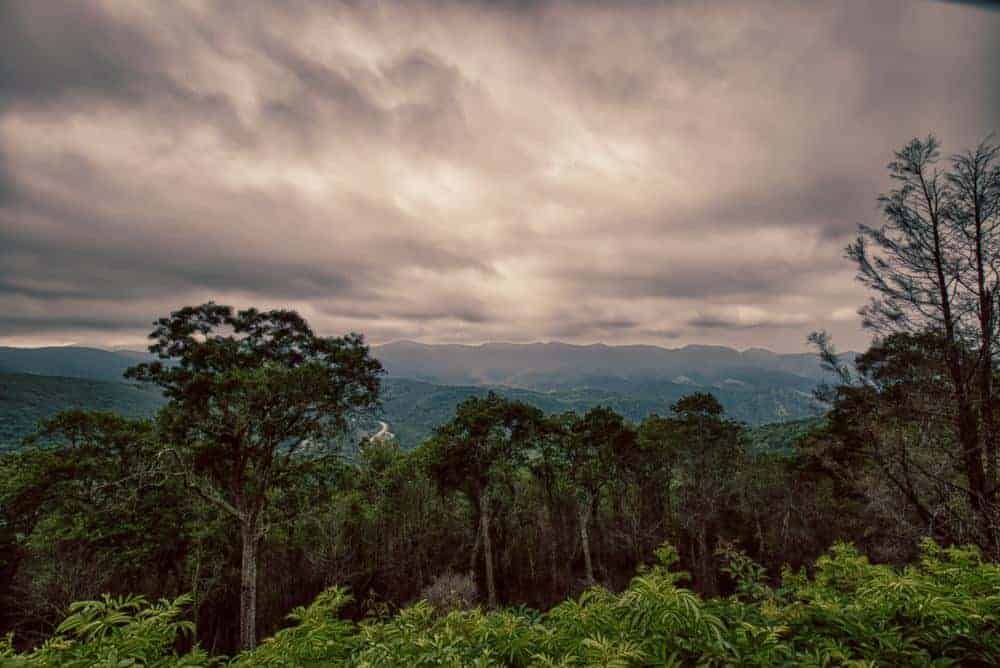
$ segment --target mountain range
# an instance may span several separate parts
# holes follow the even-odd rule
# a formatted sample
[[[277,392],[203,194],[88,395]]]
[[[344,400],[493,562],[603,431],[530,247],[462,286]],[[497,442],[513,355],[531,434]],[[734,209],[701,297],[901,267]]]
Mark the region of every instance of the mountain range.
[[[583,411],[595,405],[607,405],[636,422],[651,413],[667,413],[669,405],[685,394],[696,391],[713,392],[732,418],[754,425],[800,419],[822,414],[824,406],[813,397],[812,390],[827,377],[814,354],[780,354],[762,349],[737,350],[721,346],[689,346],[673,349],[644,345],[622,346],[551,343],[488,343],[480,345],[423,344],[408,340],[373,346],[372,353],[387,368],[382,416],[405,448],[415,446],[452,415],[456,404],[465,398],[494,391],[535,405],[548,412]],[[77,347],[20,348],[0,347],[0,440],[8,444],[29,432],[36,420],[68,407],[112,409],[131,415],[153,413],[163,400],[155,393],[124,382],[123,370],[152,356],[145,352]]]
[[[691,345],[674,349],[648,345],[609,346],[604,344],[576,345],[556,342],[542,343],[487,343],[479,345],[425,344],[409,341],[400,341],[373,347],[373,352],[386,368],[390,376],[416,379],[443,384],[499,385],[540,390],[555,390],[589,386],[600,386],[667,381],[679,384],[712,386],[731,385],[812,387],[826,376],[816,355],[811,353],[781,354],[758,348],[742,351],[722,346]]]

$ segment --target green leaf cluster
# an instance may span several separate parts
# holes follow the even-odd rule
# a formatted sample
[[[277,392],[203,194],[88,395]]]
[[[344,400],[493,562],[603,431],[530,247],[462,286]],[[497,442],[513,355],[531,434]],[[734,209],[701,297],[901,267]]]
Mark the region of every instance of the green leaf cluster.
[[[597,586],[543,614],[523,607],[487,612],[479,608],[440,615],[422,600],[392,616],[371,616],[355,623],[339,616],[351,598],[343,588],[334,587],[290,615],[290,625],[255,649],[232,658],[228,665],[236,667],[347,666],[371,668],[397,666],[619,666],[916,666],[999,665],[1000,649],[1000,566],[984,561],[976,548],[942,547],[927,540],[918,561],[902,569],[871,563],[851,545],[839,544],[814,563],[811,575],[786,569],[776,586],[769,586],[762,569],[733,548],[722,550],[730,575],[738,582],[734,595],[706,600],[681,585],[688,574],[674,570],[679,556],[670,545],[657,550],[657,564],[643,569],[620,594]],[[174,650],[193,630],[181,617],[185,599],[149,604],[141,598],[109,598],[77,604],[51,640],[29,654],[14,654],[10,639],[0,644],[0,666],[207,666],[213,663],[198,647],[180,654]]]

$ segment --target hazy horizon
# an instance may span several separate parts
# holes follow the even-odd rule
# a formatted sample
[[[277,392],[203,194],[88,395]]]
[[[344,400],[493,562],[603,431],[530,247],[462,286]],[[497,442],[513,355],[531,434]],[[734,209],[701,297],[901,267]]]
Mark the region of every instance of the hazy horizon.
[[[75,3],[5,2],[0,37],[0,345],[142,346],[153,321],[185,305],[212,300],[237,307],[294,308],[321,334],[364,333],[371,344],[401,339],[447,343],[560,341],[574,344],[759,347],[782,353],[806,351],[809,331],[826,329],[841,350],[864,350],[869,340],[856,313],[866,297],[842,251],[859,223],[878,224],[877,195],[889,186],[884,166],[903,143],[933,131],[942,139],[945,156],[972,146],[1000,124],[1000,12],[979,3],[885,0],[862,3],[647,3],[440,1],[357,3],[188,2],[156,4],[97,0]]]
[[[791,355],[802,354],[804,351],[779,351],[763,346],[731,346],[722,344],[702,343],[690,343],[676,346],[653,344],[617,344],[598,341],[590,342],[571,342],[555,340],[543,340],[509,341],[501,340],[472,343],[464,342],[438,342],[430,343],[406,339],[397,339],[383,342],[368,342],[373,348],[401,344],[415,344],[423,346],[458,346],[473,348],[495,345],[506,346],[559,345],[584,348],[593,347],[620,348],[629,347],[651,347],[673,352],[693,348],[723,348],[743,353],[760,350],[780,355]],[[66,343],[40,344],[0,344],[0,347],[27,349],[56,348],[88,348],[112,352],[147,352],[147,346],[141,343],[110,345],[70,342]],[[839,353],[855,353],[859,351],[847,349],[838,349]],[[809,355],[812,351],[805,351]]]

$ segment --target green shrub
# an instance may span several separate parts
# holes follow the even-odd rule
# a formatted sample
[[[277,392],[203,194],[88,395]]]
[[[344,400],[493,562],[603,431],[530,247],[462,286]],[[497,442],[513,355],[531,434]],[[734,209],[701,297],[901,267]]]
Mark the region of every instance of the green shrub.
[[[0,644],[0,666],[86,668],[94,667],[123,668],[134,666],[157,668],[197,666],[208,666],[216,663],[197,647],[182,656],[174,652],[175,645],[180,641],[193,636],[194,624],[181,619],[184,607],[190,603],[190,597],[182,596],[173,601],[164,600],[151,604],[141,597],[113,597],[105,595],[101,600],[74,603],[70,608],[70,614],[56,630],[56,634],[35,651],[25,655],[14,655],[11,638]]]
[[[528,609],[456,610],[442,615],[424,600],[393,615],[350,622],[338,616],[351,597],[341,588],[333,588],[290,615],[291,626],[228,664],[235,667],[345,666],[371,668],[397,666],[487,667],[568,666],[910,666],[1000,666],[1000,565],[986,562],[974,548],[942,548],[928,540],[918,561],[902,570],[872,564],[850,545],[839,544],[815,563],[812,576],[786,570],[778,587],[768,586],[765,571],[733,548],[722,551],[735,594],[705,601],[681,585],[687,575],[673,570],[678,554],[668,546],[657,551],[658,564],[642,570],[621,594],[595,587],[543,614]],[[9,638],[0,643],[0,666],[209,666],[213,661],[197,648],[181,656],[173,652],[177,640],[191,633],[191,624],[180,619],[186,599],[149,605],[140,598],[108,599],[77,604],[54,638],[29,654],[15,654]]]

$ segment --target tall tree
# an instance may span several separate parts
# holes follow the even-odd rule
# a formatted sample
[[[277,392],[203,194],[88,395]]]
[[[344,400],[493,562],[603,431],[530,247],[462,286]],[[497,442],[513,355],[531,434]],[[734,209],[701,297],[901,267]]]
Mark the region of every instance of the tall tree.
[[[542,412],[521,402],[509,401],[490,391],[486,397],[471,397],[458,405],[454,419],[437,429],[429,444],[427,459],[430,473],[442,490],[460,492],[466,497],[473,509],[478,537],[475,542],[482,548],[488,606],[494,608],[498,603],[491,531],[491,522],[506,483],[526,458],[526,447],[545,420]]]
[[[239,523],[241,538],[240,643],[245,650],[256,644],[256,608],[258,549],[267,529],[265,515],[273,489],[305,462],[330,455],[355,416],[378,405],[380,364],[372,357],[359,334],[336,337],[318,337],[296,312],[284,310],[261,311],[250,309],[234,312],[231,307],[211,303],[183,308],[156,322],[149,351],[164,360],[132,367],[127,376],[161,386],[168,401],[159,418],[165,441],[182,466],[188,483],[196,492]]]
[[[599,406],[591,409],[582,417],[571,425],[565,442],[566,446],[567,475],[575,491],[579,534],[584,560],[586,582],[589,587],[595,583],[591,549],[590,526],[601,499],[602,492],[619,472],[618,462],[620,453],[628,450],[635,439],[635,432],[625,424],[623,417],[608,408]]]
[[[626,454],[622,462],[637,489],[638,520],[636,524],[643,534],[635,546],[637,554],[647,553],[656,547],[673,524],[672,489],[674,468],[677,460],[677,443],[673,436],[674,423],[671,419],[655,414],[646,417],[639,425],[634,448]]]
[[[997,438],[992,385],[997,336],[997,289],[1000,284],[1000,154],[1000,148],[984,140],[976,148],[954,156],[947,180],[953,195],[947,218],[959,236],[963,252],[964,271],[960,273],[966,308],[973,314],[979,346],[976,362],[981,421],[986,462],[986,474],[991,484],[995,484],[997,469]]]
[[[857,263],[859,280],[874,293],[870,303],[861,309],[865,325],[880,335],[929,332],[941,340],[955,407],[953,412],[968,500],[987,533],[995,533],[992,527],[996,492],[996,444],[992,392],[997,320],[995,313],[1000,255],[998,216],[1000,191],[996,148],[984,142],[975,150],[952,158],[950,172],[939,170],[940,150],[938,140],[931,136],[924,140],[914,139],[897,153],[887,169],[898,185],[880,197],[885,221],[881,227],[861,226],[859,236],[847,249],[847,255]]]
[[[735,507],[736,479],[743,453],[742,430],[740,424],[725,418],[722,406],[712,394],[698,392],[683,397],[670,407],[673,411],[671,432],[676,440],[674,449],[678,454],[679,484],[679,520],[686,531],[695,572],[703,590],[710,595],[718,594],[716,570],[712,560],[722,520]]]

